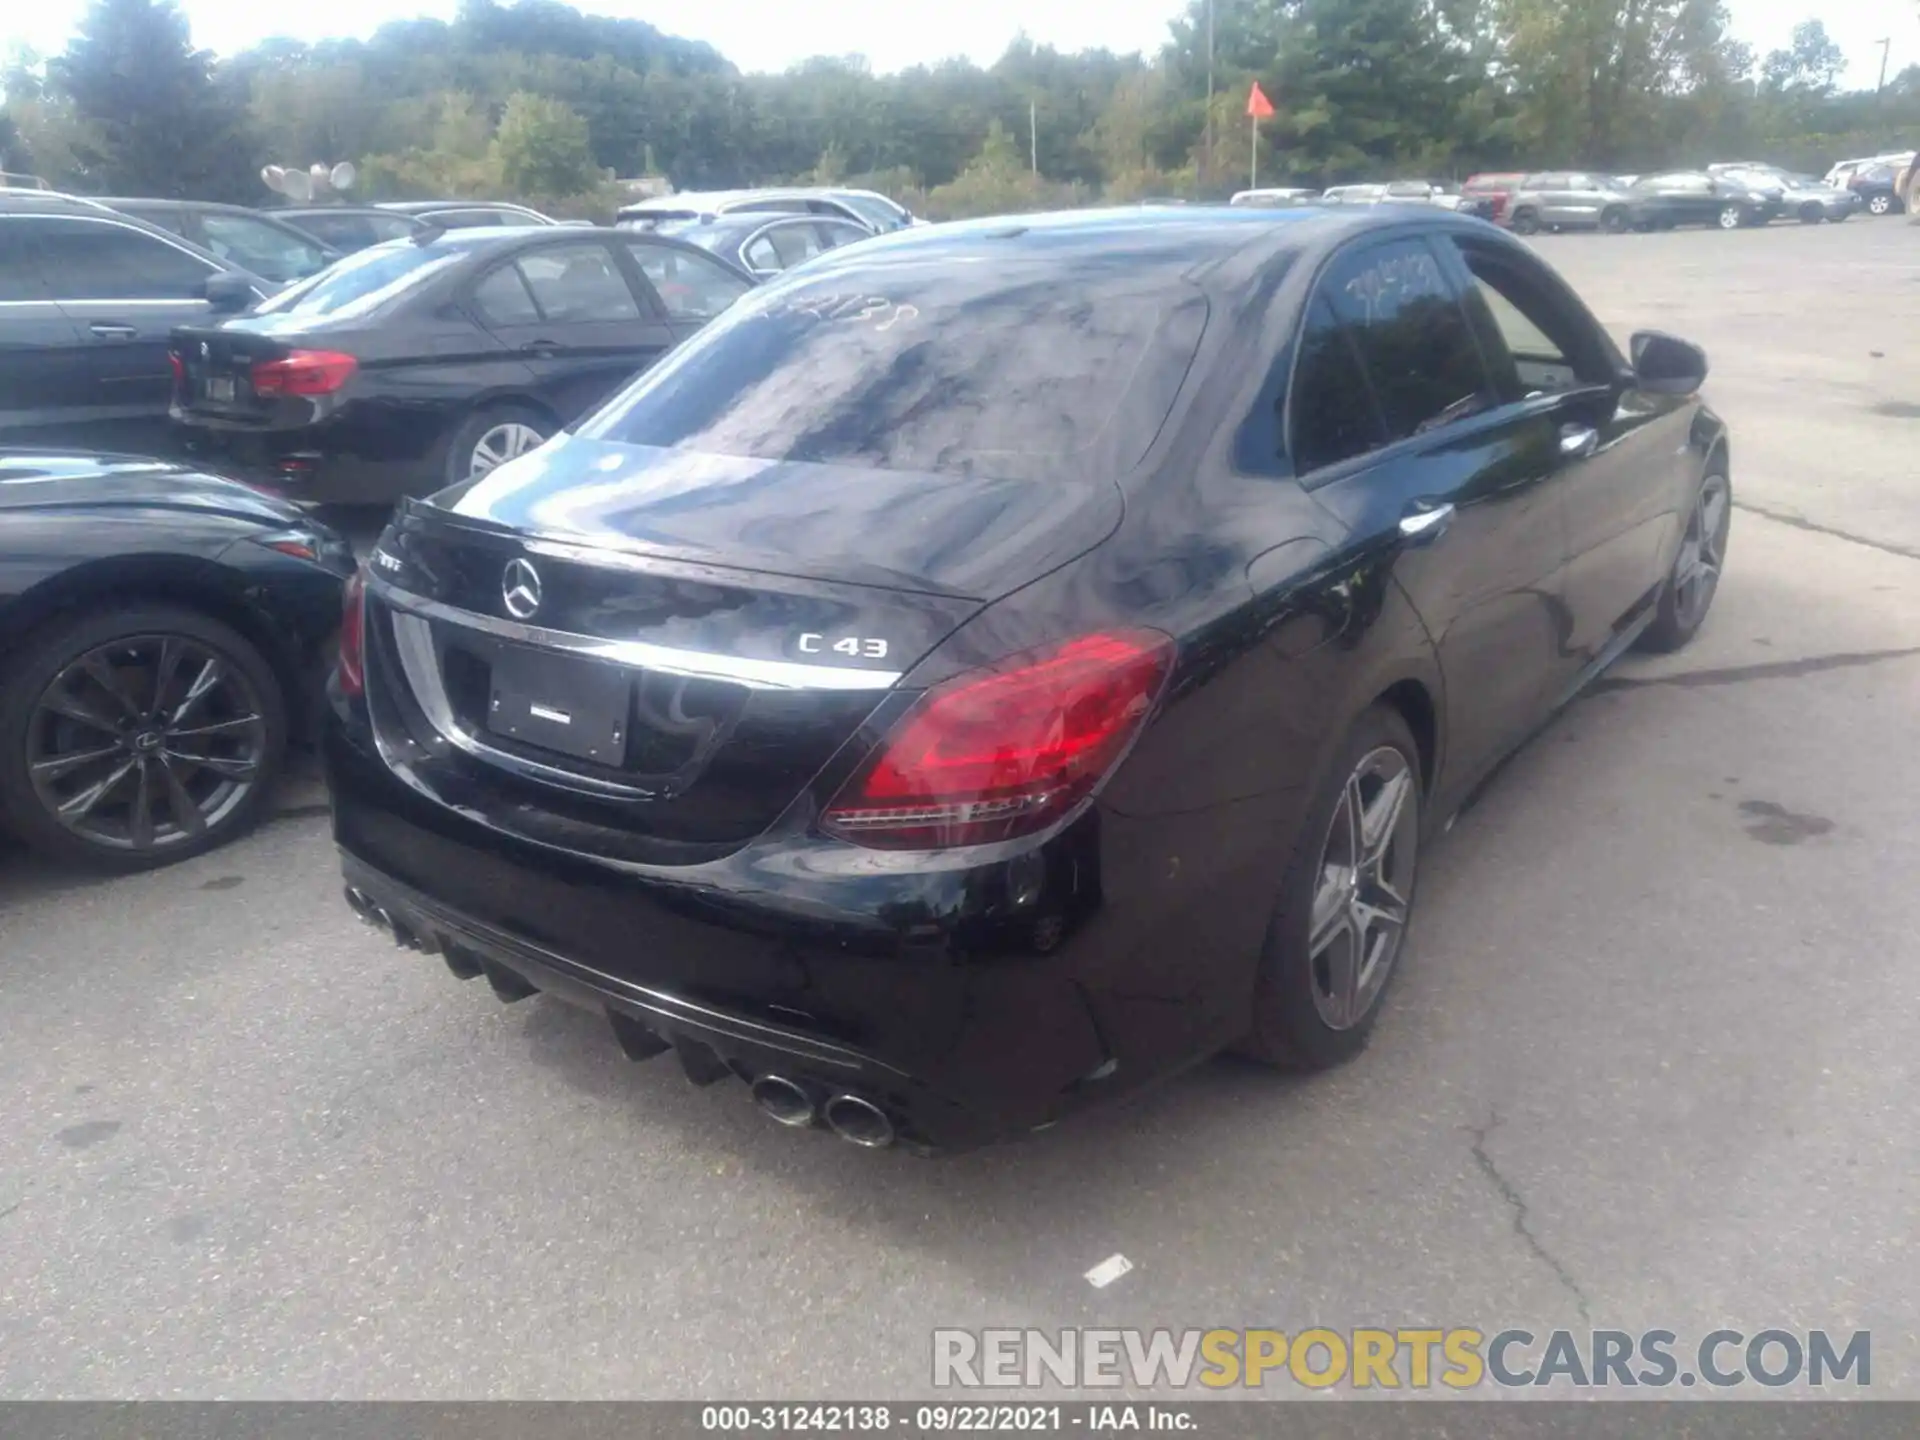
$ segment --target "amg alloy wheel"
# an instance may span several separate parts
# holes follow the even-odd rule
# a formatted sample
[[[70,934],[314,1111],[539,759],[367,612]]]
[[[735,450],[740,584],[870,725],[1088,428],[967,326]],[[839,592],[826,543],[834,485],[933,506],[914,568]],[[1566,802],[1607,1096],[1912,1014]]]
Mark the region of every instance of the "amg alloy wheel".
[[[117,625],[111,615],[87,616],[35,652],[7,681],[18,686],[0,720],[0,802],[23,839],[66,858],[122,870],[147,869],[205,850],[238,832],[257,817],[280,764],[285,741],[282,703],[272,670],[242,637],[205,616],[154,608]]]
[[[1418,748],[1401,715],[1378,706],[1360,716],[1322,786],[1286,878],[1270,931],[1255,994],[1251,1030],[1239,1048],[1256,1058],[1298,1069],[1322,1069],[1346,1060],[1363,1048],[1398,963],[1412,913],[1421,822],[1422,780]]]
[[[1407,923],[1417,836],[1417,780],[1406,756],[1388,745],[1365,755],[1348,777],[1321,850],[1308,943],[1313,999],[1322,1020],[1333,1030],[1346,1030],[1366,1019],[1389,977]]]
[[[1725,475],[1714,471],[1705,477],[1691,509],[1672,572],[1659,597],[1655,619],[1641,637],[1641,648],[1658,652],[1672,651],[1686,644],[1703,624],[1714,598],[1727,551],[1732,509],[1730,483]]]
[[[1718,214],[1717,219],[1718,226],[1724,230],[1730,230],[1738,228],[1745,222],[1745,215],[1741,208],[1735,204],[1722,207]]]

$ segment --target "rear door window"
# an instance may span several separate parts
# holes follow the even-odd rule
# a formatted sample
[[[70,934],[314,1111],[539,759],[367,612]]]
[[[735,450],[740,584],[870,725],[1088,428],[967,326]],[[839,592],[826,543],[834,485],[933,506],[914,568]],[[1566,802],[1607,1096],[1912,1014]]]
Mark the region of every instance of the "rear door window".
[[[695,251],[636,240],[627,241],[628,252],[658,297],[670,320],[702,323],[722,313],[751,288],[750,282],[723,264]]]
[[[555,324],[640,319],[639,306],[625,278],[619,273],[609,249],[601,242],[546,246],[520,256],[516,264],[543,316]]]
[[[77,217],[36,217],[22,228],[35,250],[40,270],[61,301],[156,300],[191,300],[204,298],[204,283],[216,270],[212,264],[158,236],[131,226]]]
[[[475,286],[472,299],[482,318],[489,325],[497,328],[540,323],[541,316],[519,268],[510,263],[493,270]]]
[[[1351,337],[1324,294],[1315,299],[1302,332],[1296,363],[1290,408],[1291,448],[1297,474],[1306,474],[1372,450],[1385,442],[1384,427]]]
[[[1352,337],[1392,438],[1405,438],[1474,413],[1495,403],[1493,388],[1465,313],[1435,254],[1423,240],[1411,239],[1372,245],[1337,259],[1319,289]]]

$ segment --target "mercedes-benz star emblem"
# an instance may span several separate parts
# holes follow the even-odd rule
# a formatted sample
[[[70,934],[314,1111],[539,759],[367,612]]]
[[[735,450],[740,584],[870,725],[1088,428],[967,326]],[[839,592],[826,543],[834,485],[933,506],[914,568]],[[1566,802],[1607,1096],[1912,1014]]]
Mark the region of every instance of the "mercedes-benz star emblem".
[[[536,569],[525,558],[517,558],[510,561],[505,568],[502,583],[503,600],[507,612],[516,619],[529,619],[539,608],[542,598],[542,582]]]

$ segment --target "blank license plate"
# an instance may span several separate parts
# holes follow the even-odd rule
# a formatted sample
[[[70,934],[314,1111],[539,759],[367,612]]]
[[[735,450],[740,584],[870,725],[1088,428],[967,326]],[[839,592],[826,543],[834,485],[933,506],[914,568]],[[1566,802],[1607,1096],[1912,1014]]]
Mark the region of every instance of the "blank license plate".
[[[218,376],[210,376],[205,381],[206,396],[209,401],[215,403],[233,403],[236,395],[236,383],[232,377]]]
[[[597,662],[514,647],[502,647],[491,664],[488,729],[521,742],[607,766],[619,766],[624,762],[632,684],[627,673]]]

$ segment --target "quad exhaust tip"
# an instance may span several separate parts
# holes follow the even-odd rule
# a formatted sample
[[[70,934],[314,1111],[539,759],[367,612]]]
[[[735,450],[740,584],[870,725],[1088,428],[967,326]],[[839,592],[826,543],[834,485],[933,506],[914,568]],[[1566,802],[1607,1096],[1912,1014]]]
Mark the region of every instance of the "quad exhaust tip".
[[[768,1074],[756,1079],[751,1086],[752,1098],[762,1111],[779,1124],[795,1128],[805,1128],[812,1125],[816,1117],[816,1107],[810,1094],[796,1082],[781,1076]]]
[[[822,1112],[826,1125],[842,1139],[865,1148],[884,1148],[893,1144],[895,1133],[892,1121],[878,1106],[856,1095],[843,1093],[829,1099]]]

